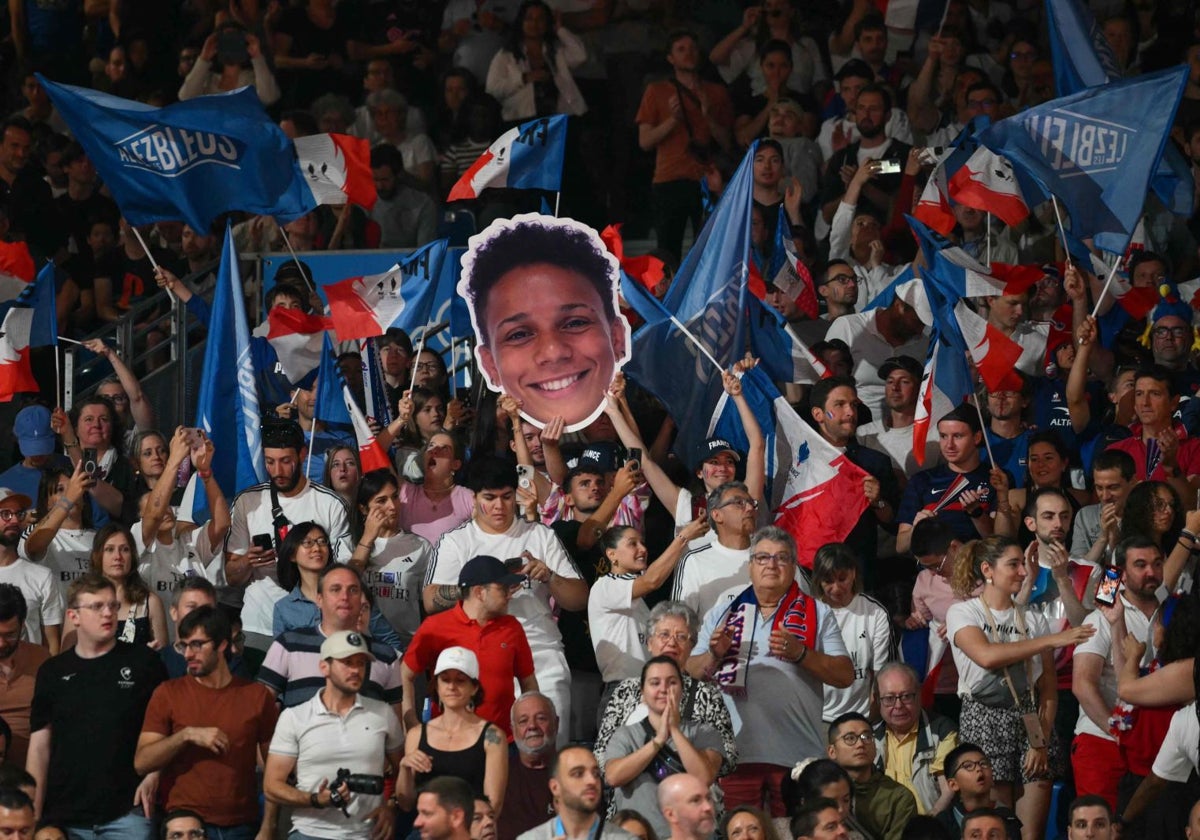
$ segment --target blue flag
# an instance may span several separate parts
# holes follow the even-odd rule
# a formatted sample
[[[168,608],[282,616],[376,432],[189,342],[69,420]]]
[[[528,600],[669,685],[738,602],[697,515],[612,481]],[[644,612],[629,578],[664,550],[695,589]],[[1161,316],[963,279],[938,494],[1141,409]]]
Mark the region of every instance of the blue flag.
[[[27,304],[33,311],[29,339],[29,347],[58,346],[57,334],[58,330],[56,306],[56,282],[58,270],[54,263],[49,261],[38,274],[29,290],[18,298],[17,304]]]
[[[1119,65],[1108,43],[1090,10],[1081,0],[1045,0],[1056,87],[1059,96],[1066,96],[1090,87],[1105,85],[1122,77]],[[1191,216],[1193,211],[1193,182],[1187,160],[1173,143],[1168,143],[1161,161],[1152,178],[1151,185],[1157,196],[1170,211],[1178,215]]]
[[[261,435],[261,424],[254,367],[251,359],[250,335],[244,307],[244,291],[231,232],[227,227],[214,296],[200,384],[196,423],[215,444],[212,472],[224,495],[231,500],[237,492],[265,480]],[[204,522],[209,518],[198,509],[208,504],[201,491],[196,495],[195,522]]]
[[[1150,179],[1158,167],[1188,76],[1188,67],[1184,66],[1092,88],[1047,102],[994,124],[980,135],[980,143],[1011,160],[1015,170],[1024,170],[1067,206],[1076,234],[1082,237],[1091,236],[1097,247],[1113,253],[1123,253],[1141,214]]]
[[[755,144],[751,146],[680,267],[662,304],[667,312],[672,313],[726,370],[747,350],[746,310],[747,284],[750,253],[750,232]],[[674,450],[689,463],[695,447],[707,436],[709,420],[723,390],[721,373],[671,321],[659,322],[643,326],[633,338],[633,354],[623,371],[664,402],[679,427]]]
[[[253,89],[248,87],[222,94],[199,97],[159,109],[95,91],[54,83],[38,75],[40,82],[113,195],[125,218],[133,225],[181,219],[198,231],[206,231],[217,216],[235,210],[290,220],[311,211],[315,205],[311,192],[305,187],[292,143],[268,117]]]
[[[350,426],[352,421],[344,401],[343,388],[344,379],[336,361],[337,354],[330,339],[330,334],[327,330],[324,336],[316,383],[317,393],[314,409],[314,419],[328,423]]]

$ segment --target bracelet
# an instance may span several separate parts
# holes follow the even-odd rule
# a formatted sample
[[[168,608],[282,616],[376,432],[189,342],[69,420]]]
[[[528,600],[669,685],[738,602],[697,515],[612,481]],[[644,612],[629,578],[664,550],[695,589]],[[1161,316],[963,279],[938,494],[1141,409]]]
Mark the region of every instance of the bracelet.
[[[373,548],[373,544],[365,543],[361,541],[357,543],[357,548],[364,548],[369,550]]]
[[[202,480],[206,481],[212,478],[212,470],[197,470],[197,473]]]
[[[55,507],[62,510],[68,514],[76,507],[76,503],[64,497],[60,497],[55,503]]]
[[[1181,537],[1185,537],[1194,542],[1200,540],[1200,536],[1186,529],[1181,529],[1180,534]]]
[[[801,664],[806,658],[809,650],[807,646],[802,645],[801,653],[794,662],[796,664]]]
[[[71,448],[75,448],[79,446],[79,442],[77,438],[77,440],[69,443],[63,440],[64,447],[68,449]]]
[[[319,800],[319,792],[312,792],[309,797],[310,807],[317,809],[323,809],[324,807]]]

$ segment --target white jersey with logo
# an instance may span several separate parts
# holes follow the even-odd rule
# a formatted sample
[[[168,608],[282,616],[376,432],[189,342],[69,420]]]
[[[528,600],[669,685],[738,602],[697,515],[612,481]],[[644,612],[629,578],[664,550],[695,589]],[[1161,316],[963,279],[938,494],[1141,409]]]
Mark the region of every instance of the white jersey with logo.
[[[721,545],[713,535],[710,543],[690,551],[680,560],[675,572],[675,582],[672,591],[672,599],[684,602],[700,616],[706,615],[718,601],[721,595],[733,587],[750,585],[749,573],[750,555],[749,549],[732,549]]]
[[[91,529],[59,529],[49,544],[40,560],[35,561],[26,553],[26,541],[33,529],[32,525],[22,536],[18,545],[18,553],[20,557],[43,566],[49,569],[64,598],[72,581],[82,577],[90,571],[90,555],[96,531]]]
[[[374,542],[368,564],[362,576],[364,583],[374,596],[375,605],[399,636],[404,647],[407,647],[421,621],[420,609],[424,580],[432,551],[430,542],[414,534],[401,532],[388,538],[378,538]]]
[[[331,543],[330,549],[333,559],[345,562],[351,554],[347,507],[342,497],[332,490],[310,481],[300,493],[291,497],[278,494],[280,509],[290,524],[296,524],[309,521],[322,525],[328,533]],[[274,540],[272,501],[269,483],[262,483],[239,493],[232,504],[231,524],[224,548],[226,552],[239,555],[248,553],[252,547],[254,536],[266,534]],[[274,567],[253,569],[254,578],[274,577]]]

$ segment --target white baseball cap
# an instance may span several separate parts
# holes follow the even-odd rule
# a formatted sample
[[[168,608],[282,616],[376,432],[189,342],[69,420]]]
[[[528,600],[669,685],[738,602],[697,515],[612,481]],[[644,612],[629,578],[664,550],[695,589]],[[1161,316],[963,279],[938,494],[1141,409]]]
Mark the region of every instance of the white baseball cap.
[[[448,648],[442,651],[437,660],[434,671],[435,676],[449,670],[458,670],[473,680],[478,681],[479,677],[479,668],[477,656],[474,652],[464,647],[458,646]]]

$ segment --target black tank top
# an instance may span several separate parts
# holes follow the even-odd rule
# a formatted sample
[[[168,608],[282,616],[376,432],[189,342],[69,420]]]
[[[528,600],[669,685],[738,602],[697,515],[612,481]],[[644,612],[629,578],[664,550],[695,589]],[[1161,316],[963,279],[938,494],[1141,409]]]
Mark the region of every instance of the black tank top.
[[[466,781],[476,795],[483,795],[484,791],[483,787],[486,763],[484,740],[489,724],[484,727],[475,743],[466,749],[454,751],[439,750],[430,746],[427,737],[427,724],[422,722],[419,749],[430,757],[433,767],[430,773],[415,774],[415,783],[418,790],[426,781],[439,776],[456,776]]]

